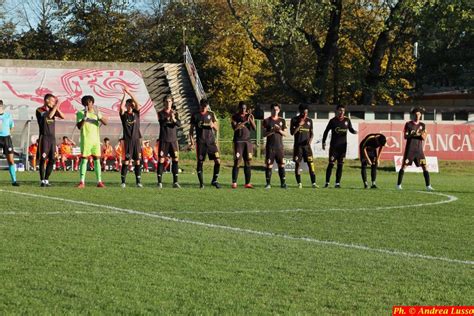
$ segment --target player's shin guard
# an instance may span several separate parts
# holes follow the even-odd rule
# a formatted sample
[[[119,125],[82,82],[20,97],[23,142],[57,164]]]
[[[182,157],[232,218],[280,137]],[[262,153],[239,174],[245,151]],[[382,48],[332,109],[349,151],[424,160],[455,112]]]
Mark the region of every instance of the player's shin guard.
[[[173,161],[172,164],[173,183],[178,183],[178,174],[179,172],[178,161]]]
[[[337,164],[336,175],[336,183],[340,183],[342,177],[343,165],[344,164],[339,163]]]
[[[404,174],[404,170],[402,169],[400,169],[398,176],[398,178],[397,185],[401,185],[403,178]]]
[[[80,166],[80,181],[83,182],[84,182],[87,169],[87,166],[88,162],[87,158],[83,158],[81,161]]]
[[[371,168],[371,178],[372,184],[375,184],[377,173],[377,167],[376,165],[372,165]]]
[[[365,185],[367,182],[367,167],[366,165],[362,165],[361,168],[361,176],[364,183]]]
[[[102,181],[101,176],[101,168],[100,159],[94,159],[94,171],[96,176],[97,182],[101,182]]]
[[[55,161],[53,160],[49,160],[46,166],[46,168],[44,178],[46,180],[48,180],[53,170],[54,165]]]
[[[134,169],[134,171],[136,179],[136,184],[142,183],[141,182],[141,165],[139,164],[135,164]]]
[[[266,167],[265,172],[266,180],[266,184],[269,185],[270,185],[271,181],[272,173],[272,168],[268,167]]]
[[[16,168],[14,164],[10,164],[12,165],[9,165],[9,173],[11,178],[11,182],[14,183],[17,181],[16,178]]]
[[[40,158],[39,163],[39,168],[40,180],[43,181],[45,176],[45,160],[44,158]]]
[[[124,164],[122,164],[121,171],[121,183],[125,183],[126,182],[126,178],[128,171],[128,165]]]
[[[251,180],[251,169],[250,165],[247,165],[247,163],[244,167],[245,180],[245,184],[249,184]]]
[[[236,183],[238,178],[239,168],[238,164],[234,163],[232,170],[232,183]]]
[[[426,169],[425,171],[424,169],[423,174],[425,180],[425,184],[426,186],[430,186],[430,176],[428,171]]]
[[[198,179],[201,187],[203,184],[203,161],[198,161],[197,164],[197,171]]]
[[[332,171],[334,164],[330,163],[329,163],[327,167],[326,174],[326,183],[329,183],[330,181],[331,176],[332,172]]]
[[[212,182],[213,183],[217,181],[219,175],[220,169],[220,162],[215,162],[214,167]]]
[[[280,179],[281,185],[284,185],[286,183],[285,168],[281,166],[278,167],[278,172]]]
[[[164,168],[164,164],[160,162],[158,163],[157,172],[157,177],[158,183],[162,183],[162,177]]]

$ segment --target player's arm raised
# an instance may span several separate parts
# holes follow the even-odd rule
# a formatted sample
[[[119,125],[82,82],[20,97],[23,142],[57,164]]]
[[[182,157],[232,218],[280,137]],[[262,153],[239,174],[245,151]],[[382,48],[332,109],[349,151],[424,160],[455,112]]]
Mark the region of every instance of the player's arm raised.
[[[124,89],[125,93],[127,93],[132,99],[134,103],[135,104],[134,109],[139,112],[141,108],[141,104],[138,101],[134,94],[130,91],[128,87],[125,87]]]

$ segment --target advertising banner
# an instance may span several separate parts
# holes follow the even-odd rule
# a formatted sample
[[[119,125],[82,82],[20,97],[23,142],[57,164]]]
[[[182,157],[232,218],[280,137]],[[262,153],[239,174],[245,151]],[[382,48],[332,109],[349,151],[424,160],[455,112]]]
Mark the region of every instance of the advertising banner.
[[[112,121],[120,121],[118,111],[123,95],[123,88],[128,87],[142,105],[141,118],[143,122],[157,122],[157,115],[151,99],[144,82],[140,71],[136,70],[85,69],[24,68],[20,67],[0,67],[0,99],[4,101],[5,110],[13,115],[14,120],[22,120],[35,119],[35,109],[43,104],[44,95],[48,93],[56,95],[60,103],[60,109],[65,115],[65,119],[74,121],[76,111],[83,109],[81,98],[85,95],[92,95],[99,110]]]

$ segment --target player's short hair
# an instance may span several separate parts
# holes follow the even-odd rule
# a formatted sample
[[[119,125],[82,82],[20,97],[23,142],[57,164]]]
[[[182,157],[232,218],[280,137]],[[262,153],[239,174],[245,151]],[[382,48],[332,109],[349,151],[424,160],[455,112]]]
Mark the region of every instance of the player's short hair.
[[[52,98],[56,97],[52,94],[49,93],[44,96],[44,101],[47,101],[48,99],[54,97]]]
[[[299,112],[300,114],[304,112],[306,110],[308,110],[308,105],[306,104],[300,103],[298,107]]]
[[[277,108],[281,109],[281,105],[278,103],[272,103],[270,106],[270,110],[274,109],[272,108],[279,107]]]
[[[81,98],[81,102],[83,106],[87,106],[88,102],[91,101],[93,103],[95,103],[94,97],[90,95],[86,95]]]
[[[104,142],[109,141],[111,140],[107,137],[105,137],[104,140]]]
[[[130,98],[126,100],[126,104],[128,105],[131,105],[133,103],[133,99]]]
[[[377,139],[378,144],[381,146],[385,146],[385,145],[387,142],[386,138],[382,133]]]
[[[244,105],[247,106],[246,102],[244,101],[239,101],[238,108],[238,109],[242,109]]]
[[[415,107],[411,110],[412,115],[413,114],[417,113],[415,112],[420,112],[422,115],[425,111],[426,110],[422,107],[417,107],[419,106]]]
[[[346,109],[345,105],[340,104],[336,106],[336,110],[337,110],[341,108]]]
[[[4,102],[3,104],[3,100],[0,100],[0,106],[3,106]]]
[[[164,96],[163,101],[164,102],[168,100],[168,99],[172,99],[170,100],[174,101],[173,96],[170,94],[168,94]]]
[[[69,138],[67,136],[63,136],[62,139],[64,140]]]
[[[204,107],[209,105],[209,101],[206,99],[201,99],[200,104],[201,107]]]

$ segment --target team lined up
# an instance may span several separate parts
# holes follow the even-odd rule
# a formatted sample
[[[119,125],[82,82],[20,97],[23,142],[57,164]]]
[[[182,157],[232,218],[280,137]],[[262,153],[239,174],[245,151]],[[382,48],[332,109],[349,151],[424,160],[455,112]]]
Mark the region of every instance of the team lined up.
[[[112,146],[105,140],[105,149],[101,146],[99,129],[101,124],[106,125],[108,120],[97,110],[92,96],[86,95],[81,100],[84,110],[76,112],[76,123],[80,133],[80,159],[75,165],[79,165],[80,181],[77,188],[85,188],[85,177],[88,163],[93,164],[98,187],[104,187],[101,176],[101,167],[112,154]],[[121,187],[126,188],[126,176],[130,169],[134,170],[137,187],[142,187],[141,178],[142,148],[140,126],[140,104],[132,93],[125,87],[119,111],[123,132],[121,151]],[[204,188],[203,165],[206,156],[214,162],[213,176],[210,184],[217,188],[221,187],[218,181],[221,161],[215,135],[218,128],[217,118],[210,109],[206,99],[200,101],[200,110],[192,115],[189,142],[191,148],[195,148],[197,157],[197,172],[200,188]],[[49,179],[56,159],[55,122],[57,118],[63,119],[65,115],[60,111],[57,98],[50,93],[44,96],[44,105],[36,110],[36,116],[39,127],[39,133],[37,153],[41,186],[46,187],[50,186]],[[163,173],[168,157],[172,160],[173,188],[181,188],[178,179],[179,150],[177,132],[182,123],[173,107],[173,98],[169,95],[163,99],[164,107],[158,114],[160,129],[156,166],[158,187],[162,188]],[[283,139],[287,134],[286,121],[279,116],[281,106],[275,102],[271,107],[271,115],[263,121],[264,138],[266,136],[265,163],[266,190],[271,188],[273,166],[276,161],[281,188],[287,188],[285,171]],[[234,164],[232,170],[232,188],[236,188],[240,162],[244,161],[245,188],[252,188],[251,179],[252,144],[250,139],[251,131],[256,129],[255,119],[244,102],[240,102],[236,113],[230,118],[234,134]],[[335,187],[340,189],[344,160],[347,150],[347,132],[357,134],[349,118],[345,116],[345,106],[338,105],[335,117],[330,120],[323,134],[322,149],[326,150],[326,141],[330,131],[329,161],[326,171],[325,187],[329,186],[333,166],[337,163]],[[313,122],[308,116],[308,107],[302,104],[299,108],[299,114],[291,120],[289,132],[294,136],[293,159],[295,163],[295,176],[298,187],[302,188],[301,175],[301,163],[307,163],[312,187],[317,188],[313,155],[311,147],[313,136]],[[414,163],[422,167],[427,189],[432,190],[424,156],[422,143],[426,136],[425,125],[420,121],[422,110],[417,108],[413,111],[414,119],[406,123],[404,133],[407,143],[402,167],[398,177],[397,188],[401,189],[401,185],[405,167]],[[361,174],[366,189],[368,187],[367,176],[367,166],[371,166],[371,188],[376,188],[376,173],[379,159],[386,142],[385,136],[379,133],[367,135],[360,144]],[[0,101],[0,144],[7,155],[12,184],[18,187],[13,162],[13,149],[11,144],[10,131],[13,126],[11,116],[3,111],[3,102]],[[69,152],[61,160],[65,168],[64,159],[73,158]],[[147,154],[153,151],[147,143],[145,147]],[[66,138],[63,143],[72,143]]]

